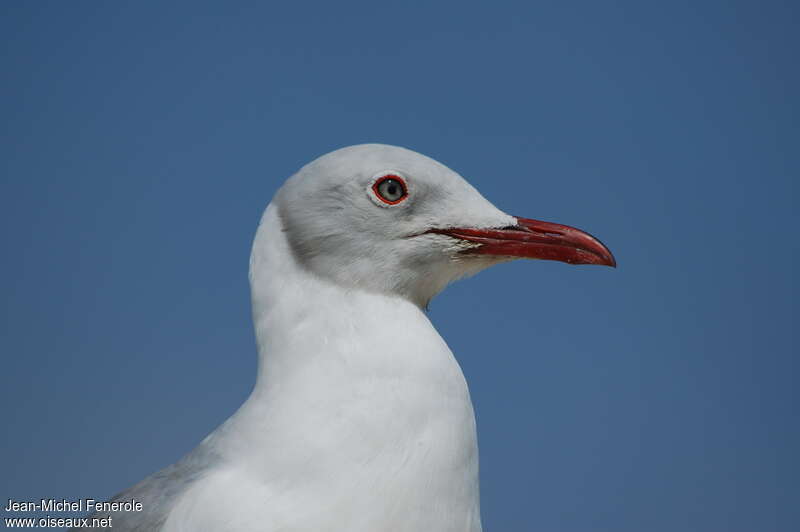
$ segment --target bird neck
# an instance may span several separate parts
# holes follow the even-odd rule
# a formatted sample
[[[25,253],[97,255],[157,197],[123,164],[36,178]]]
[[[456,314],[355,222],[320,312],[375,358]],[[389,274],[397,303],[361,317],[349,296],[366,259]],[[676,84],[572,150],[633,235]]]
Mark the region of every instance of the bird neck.
[[[408,512],[417,512],[410,522],[440,530],[479,530],[478,461],[474,415],[466,383],[459,365],[422,310],[403,298],[344,288],[316,277],[296,263],[287,244],[276,209],[268,207],[255,239],[250,272],[254,321],[259,351],[259,371],[254,391],[238,412],[204,442],[228,462],[245,465],[251,478],[268,479],[268,485],[327,494],[336,505],[340,494],[347,494],[347,504],[359,508],[383,508],[374,515],[400,513],[396,518],[408,520]],[[435,519],[452,520],[453,515],[459,516],[454,527]],[[376,525],[365,529],[383,529]]]
[[[369,377],[371,373],[426,371],[434,374],[439,371],[455,372],[463,385],[463,376],[451,353],[420,308],[402,297],[344,287],[311,272],[296,260],[287,241],[278,210],[273,204],[265,212],[257,232],[251,257],[250,272],[253,317],[259,354],[259,365],[256,391],[278,389],[298,378],[310,378],[311,372],[330,371],[332,376],[346,370],[359,375],[348,375]]]

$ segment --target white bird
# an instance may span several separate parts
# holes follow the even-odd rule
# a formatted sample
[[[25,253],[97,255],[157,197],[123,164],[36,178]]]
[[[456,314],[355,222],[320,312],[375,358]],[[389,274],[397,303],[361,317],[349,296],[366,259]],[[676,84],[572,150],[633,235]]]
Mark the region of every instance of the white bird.
[[[93,517],[110,517],[116,531],[412,532],[476,532],[481,530],[475,419],[466,381],[452,353],[424,314],[427,303],[449,283],[492,265],[519,257],[616,266],[611,252],[592,236],[571,227],[510,216],[496,208],[454,171],[423,155],[398,147],[371,144],[343,148],[316,159],[290,178],[267,207],[255,236],[250,263],[252,307],[259,358],[258,374],[252,394],[236,413],[179,462],[151,476],[111,500],[141,502],[141,511],[100,512]]]

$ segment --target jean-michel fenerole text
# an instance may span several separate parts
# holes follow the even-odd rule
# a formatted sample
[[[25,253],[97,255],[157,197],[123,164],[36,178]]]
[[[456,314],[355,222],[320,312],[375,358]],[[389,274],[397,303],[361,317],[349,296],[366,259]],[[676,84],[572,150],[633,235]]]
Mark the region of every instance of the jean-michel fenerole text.
[[[74,500],[60,499],[44,499],[25,501],[18,501],[9,498],[4,510],[7,512],[113,512],[124,511],[135,512],[142,511],[143,507],[142,503],[133,499],[121,501],[103,502],[90,498],[86,498]]]

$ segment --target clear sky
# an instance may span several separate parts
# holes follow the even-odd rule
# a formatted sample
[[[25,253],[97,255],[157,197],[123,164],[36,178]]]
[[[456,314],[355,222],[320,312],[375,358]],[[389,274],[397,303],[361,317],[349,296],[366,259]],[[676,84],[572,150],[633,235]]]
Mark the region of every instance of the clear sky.
[[[260,214],[281,183],[305,162],[338,147],[367,141],[397,144],[425,153],[456,169],[506,213],[580,226],[602,239],[617,255],[619,269],[523,261],[496,267],[450,287],[431,306],[430,317],[456,354],[470,383],[478,420],[483,518],[486,531],[790,531],[800,522],[797,330],[798,197],[798,7],[793,2],[317,2],[7,2],[0,4],[0,129],[1,363],[0,499],[107,497],[179,458],[232,413],[250,392],[256,363],[247,278],[249,249]]]

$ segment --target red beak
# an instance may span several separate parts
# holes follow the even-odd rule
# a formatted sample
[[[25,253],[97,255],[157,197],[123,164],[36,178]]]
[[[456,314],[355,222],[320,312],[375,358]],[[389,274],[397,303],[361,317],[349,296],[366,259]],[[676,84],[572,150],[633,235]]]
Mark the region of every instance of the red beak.
[[[433,229],[428,232],[450,236],[481,245],[467,251],[467,253],[484,254],[499,256],[553,260],[574,264],[594,264],[616,267],[616,262],[610,250],[597,239],[585,232],[569,226],[524,218],[517,218],[517,225],[496,229],[477,229],[463,228]]]

